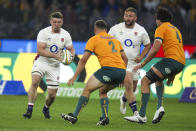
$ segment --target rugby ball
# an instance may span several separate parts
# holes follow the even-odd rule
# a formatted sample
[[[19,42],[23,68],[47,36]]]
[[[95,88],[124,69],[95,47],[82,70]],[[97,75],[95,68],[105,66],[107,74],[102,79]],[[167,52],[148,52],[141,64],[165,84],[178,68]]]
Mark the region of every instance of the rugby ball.
[[[68,65],[72,63],[73,59],[73,57],[70,51],[68,50],[63,50],[62,53],[62,59],[61,63],[65,64],[63,65]]]

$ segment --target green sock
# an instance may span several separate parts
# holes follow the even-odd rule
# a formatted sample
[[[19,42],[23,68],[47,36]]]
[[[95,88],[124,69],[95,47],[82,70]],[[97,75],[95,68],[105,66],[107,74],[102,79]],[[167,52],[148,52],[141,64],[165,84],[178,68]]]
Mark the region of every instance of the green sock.
[[[157,109],[159,109],[162,105],[162,100],[163,94],[164,86],[157,86],[156,88],[156,92],[158,100]]]
[[[102,118],[108,117],[108,109],[109,101],[107,97],[105,98],[101,98],[100,101],[102,112]]]
[[[84,96],[80,96],[80,99],[79,97],[78,103],[75,110],[73,114],[74,117],[77,117],[82,108],[88,103],[88,98]]]
[[[140,111],[139,113],[141,117],[144,117],[146,113],[146,109],[149,98],[150,94],[148,93],[142,93],[142,98],[141,103],[142,101]]]

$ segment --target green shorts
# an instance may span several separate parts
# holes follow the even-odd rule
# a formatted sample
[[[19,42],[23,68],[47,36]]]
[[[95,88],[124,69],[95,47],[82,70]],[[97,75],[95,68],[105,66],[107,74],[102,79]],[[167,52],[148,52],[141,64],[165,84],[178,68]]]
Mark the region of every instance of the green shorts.
[[[164,78],[168,78],[169,77],[177,74],[182,71],[185,65],[173,59],[168,58],[164,58],[162,59],[157,63],[153,66],[160,71],[164,77]]]
[[[111,67],[102,67],[101,69],[97,70],[94,74],[95,77],[100,81],[105,84],[111,84],[116,86],[117,85],[123,82],[124,79],[126,74],[126,70],[124,69],[117,68]]]

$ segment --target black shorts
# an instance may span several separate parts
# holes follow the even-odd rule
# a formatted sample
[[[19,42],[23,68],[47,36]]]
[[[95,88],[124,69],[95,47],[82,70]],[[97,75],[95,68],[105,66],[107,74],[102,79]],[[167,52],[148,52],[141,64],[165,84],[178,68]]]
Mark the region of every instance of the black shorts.
[[[164,79],[177,74],[182,71],[185,65],[173,59],[168,58],[164,58],[162,59],[157,63],[153,66],[160,71],[164,77]]]
[[[122,83],[124,79],[126,74],[126,70],[124,69],[117,68],[113,67],[102,67],[101,69],[97,70],[94,74],[95,77],[100,81],[105,84],[111,84],[116,86],[121,83]]]

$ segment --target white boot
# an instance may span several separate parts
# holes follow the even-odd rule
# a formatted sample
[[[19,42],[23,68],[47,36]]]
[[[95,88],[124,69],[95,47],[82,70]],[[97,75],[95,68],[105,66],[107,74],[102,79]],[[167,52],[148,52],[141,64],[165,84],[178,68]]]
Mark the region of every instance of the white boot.
[[[146,117],[142,117],[138,114],[133,116],[128,116],[124,117],[124,119],[130,121],[131,122],[142,123],[146,123],[147,121],[147,117],[145,116]]]
[[[164,108],[161,106],[155,113],[154,117],[152,121],[153,124],[159,123],[163,116],[165,112]]]

